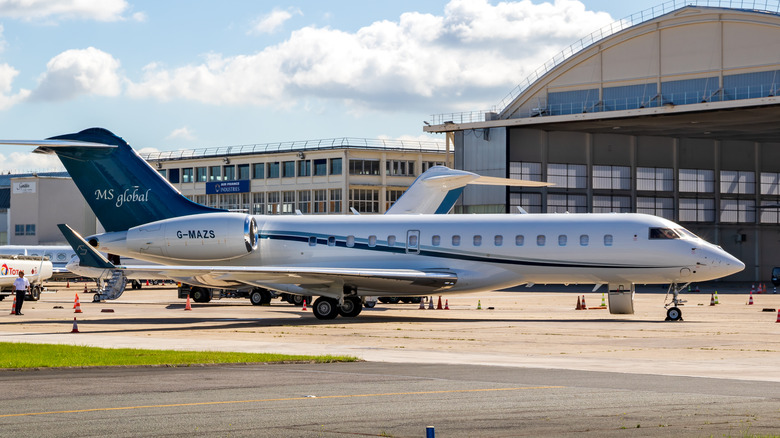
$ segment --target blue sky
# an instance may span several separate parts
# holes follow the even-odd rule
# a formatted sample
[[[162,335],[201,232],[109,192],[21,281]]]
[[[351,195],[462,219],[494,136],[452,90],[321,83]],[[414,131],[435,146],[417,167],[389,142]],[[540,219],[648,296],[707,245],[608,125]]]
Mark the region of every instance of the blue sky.
[[[125,0],[0,0],[0,139],[37,139],[98,126],[114,131],[138,150],[166,150],[339,137],[394,138],[442,138],[423,134],[422,125],[432,114],[489,109],[535,69],[569,44],[604,25],[663,2],[602,0],[505,1],[465,0],[371,2],[294,0],[289,2],[176,0],[157,1]],[[48,170],[59,163],[31,153],[29,148],[7,148],[0,151],[0,171]]]

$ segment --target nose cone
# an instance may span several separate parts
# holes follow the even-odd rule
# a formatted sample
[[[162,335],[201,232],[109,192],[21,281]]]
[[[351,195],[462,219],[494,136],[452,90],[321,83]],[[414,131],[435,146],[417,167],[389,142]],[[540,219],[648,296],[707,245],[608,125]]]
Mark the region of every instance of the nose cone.
[[[734,274],[740,272],[745,269],[745,264],[741,261],[735,257],[730,254],[724,252],[725,256],[726,256],[723,264],[725,268],[729,269],[730,267],[730,272],[724,275],[729,275]]]

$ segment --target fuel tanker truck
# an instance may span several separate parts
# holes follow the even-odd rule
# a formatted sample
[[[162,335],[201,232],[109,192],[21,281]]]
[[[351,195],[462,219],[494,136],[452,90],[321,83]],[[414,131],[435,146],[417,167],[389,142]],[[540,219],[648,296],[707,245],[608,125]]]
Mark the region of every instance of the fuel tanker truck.
[[[30,290],[26,296],[26,300],[30,300],[37,301],[40,297],[42,286],[42,282],[52,277],[53,269],[52,262],[46,257],[14,255],[15,256],[0,256],[0,301],[6,297],[15,295],[13,284],[20,271],[24,271],[26,277],[30,283]]]

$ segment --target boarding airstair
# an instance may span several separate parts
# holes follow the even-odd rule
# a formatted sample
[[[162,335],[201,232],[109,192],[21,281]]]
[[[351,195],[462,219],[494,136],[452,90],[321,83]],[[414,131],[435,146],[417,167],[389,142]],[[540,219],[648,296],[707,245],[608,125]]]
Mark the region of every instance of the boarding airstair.
[[[98,302],[104,300],[114,300],[120,297],[125,289],[127,282],[127,280],[124,274],[121,270],[114,270],[111,277],[103,283],[103,287],[100,292],[95,294],[93,298],[93,302]]]

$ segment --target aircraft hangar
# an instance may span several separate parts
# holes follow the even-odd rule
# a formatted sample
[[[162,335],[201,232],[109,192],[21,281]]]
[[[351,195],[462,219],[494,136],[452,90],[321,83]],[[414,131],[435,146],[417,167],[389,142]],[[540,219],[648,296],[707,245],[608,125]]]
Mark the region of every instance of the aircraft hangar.
[[[534,72],[491,111],[434,115],[424,131],[446,133],[448,146],[453,145],[455,167],[486,175],[553,182],[555,186],[542,189],[489,187],[468,187],[457,207],[460,212],[512,212],[519,206],[531,213],[636,212],[652,214],[673,220],[743,260],[747,269],[726,280],[768,281],[772,267],[780,265],[780,62],[780,5],[776,2],[706,1],[670,2],[619,21],[580,40]]]

